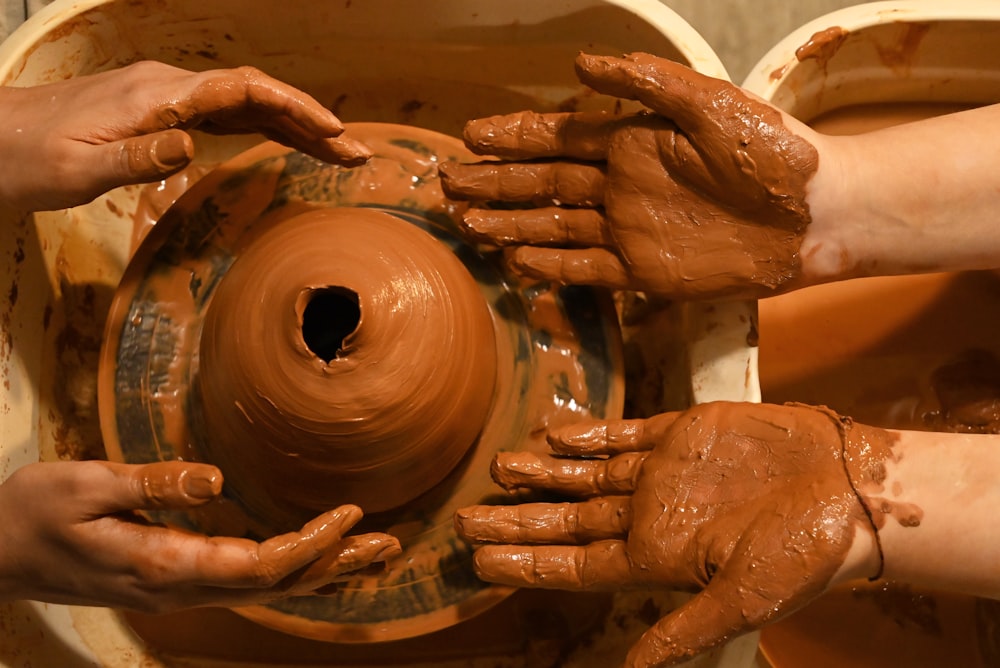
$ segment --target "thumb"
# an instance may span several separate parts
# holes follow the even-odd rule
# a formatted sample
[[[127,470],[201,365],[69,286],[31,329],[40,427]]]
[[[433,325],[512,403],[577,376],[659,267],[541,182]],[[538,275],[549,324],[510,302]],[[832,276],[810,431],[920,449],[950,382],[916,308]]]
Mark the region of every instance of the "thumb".
[[[222,491],[223,477],[218,468],[207,464],[176,461],[169,461],[137,465],[108,462],[104,463],[113,475],[103,486],[101,501],[103,514],[135,510],[178,509],[197,507],[217,497]]]
[[[747,603],[738,599],[738,593],[725,591],[726,587],[721,579],[713,579],[706,588],[691,598],[644,633],[631,649],[625,662],[626,668],[658,668],[677,665],[757,627],[755,618],[760,616],[745,610]]]
[[[187,133],[178,129],[171,129],[160,132],[132,137],[105,145],[107,173],[107,189],[123,185],[152,182],[164,178],[188,165],[194,155],[193,141]]]

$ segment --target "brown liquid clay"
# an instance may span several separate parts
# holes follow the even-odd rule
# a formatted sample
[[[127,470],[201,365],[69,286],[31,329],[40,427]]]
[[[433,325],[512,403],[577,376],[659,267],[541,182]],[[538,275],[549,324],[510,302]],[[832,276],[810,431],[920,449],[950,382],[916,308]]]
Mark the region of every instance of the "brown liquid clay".
[[[815,60],[820,68],[825,71],[828,62],[838,51],[850,33],[842,27],[834,26],[816,33],[804,44],[797,49],[795,53],[796,59],[801,62],[810,59]]]
[[[1000,276],[992,272],[959,273],[861,279],[814,287],[759,302],[761,387],[765,402],[798,401],[826,405],[865,424],[902,429],[996,433],[1000,390]],[[950,665],[974,667],[998,665],[1000,654],[996,650],[997,605],[990,601],[885,582],[841,585],[799,612],[762,630],[761,652],[774,668],[886,667],[927,668]],[[904,103],[848,107],[828,113],[811,124],[828,135],[857,133],[967,108],[963,105],[938,103]]]
[[[199,443],[202,459],[219,465],[233,494],[260,518],[280,518],[290,528],[324,510],[345,503],[356,503],[369,513],[393,509],[432,489],[454,468],[481,431],[493,401],[496,372],[495,340],[491,315],[472,275],[446,246],[423,230],[388,213],[362,209],[333,208],[311,211],[288,218],[248,244],[219,283],[207,312],[201,340],[199,383],[204,431]]]

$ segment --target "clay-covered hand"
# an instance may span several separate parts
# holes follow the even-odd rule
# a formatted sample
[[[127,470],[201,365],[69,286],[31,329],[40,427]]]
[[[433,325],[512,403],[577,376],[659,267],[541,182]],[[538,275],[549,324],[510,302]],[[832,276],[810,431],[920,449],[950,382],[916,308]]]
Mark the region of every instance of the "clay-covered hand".
[[[111,71],[34,87],[0,87],[0,108],[4,117],[0,133],[0,202],[21,211],[57,209],[84,203],[117,186],[159,180],[185,167],[193,157],[193,141],[185,130],[194,128],[215,133],[242,133],[255,132],[326,161],[348,165],[362,164],[370,157],[370,150],[359,142],[339,137],[344,129],[340,121],[313,98],[250,67],[193,72],[149,60]]]
[[[528,488],[567,495],[577,500],[561,503],[526,503],[508,506],[476,506],[459,510],[455,522],[460,535],[477,545],[473,564],[484,580],[515,586],[587,590],[658,587],[699,592],[648,630],[630,651],[627,666],[669,666],[792,611],[822,593],[835,577],[869,576],[878,570],[878,553],[871,539],[875,530],[846,472],[843,457],[844,430],[867,429],[844,421],[828,410],[806,407],[717,402],[644,420],[603,422],[572,426],[550,433],[549,442],[557,456],[501,452],[494,461],[493,478],[507,489]],[[857,536],[861,554],[844,563]]]
[[[3,519],[3,536],[0,542],[0,598],[117,607],[148,612],[162,612],[198,606],[242,606],[316,592],[328,593],[339,577],[401,553],[397,539],[378,533],[344,536],[363,514],[356,506],[342,506],[310,521],[299,530],[260,542],[236,538],[206,536],[144,522],[133,510],[195,508],[220,494],[223,477],[215,466],[168,461],[142,465],[88,461],[31,464],[18,470],[0,486],[0,515]]]
[[[645,54],[633,54],[622,58],[580,55],[575,63],[580,80],[599,92],[638,101],[653,111],[622,115],[594,113],[522,113],[476,120],[465,126],[465,141],[474,152],[499,158],[499,162],[442,165],[444,191],[451,197],[491,203],[495,208],[471,209],[463,223],[472,237],[490,244],[515,247],[507,257],[514,270],[528,277],[643,291],[676,298],[764,296],[790,287],[799,273],[799,247],[810,218],[805,191],[819,159],[808,128],[727,82],[704,76],[675,62]]]

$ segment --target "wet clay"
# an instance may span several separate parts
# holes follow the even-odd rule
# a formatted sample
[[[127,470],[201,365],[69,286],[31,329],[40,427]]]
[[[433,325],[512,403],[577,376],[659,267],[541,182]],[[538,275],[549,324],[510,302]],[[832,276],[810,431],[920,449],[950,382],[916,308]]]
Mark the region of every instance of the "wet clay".
[[[933,430],[966,433],[1000,433],[1000,359],[989,350],[973,349],[962,354],[953,360],[935,369],[931,375],[931,384],[940,406],[940,410],[925,415]]]
[[[879,58],[883,65],[891,69],[899,76],[904,76],[908,74],[917,54],[921,44],[931,28],[931,23],[912,22],[914,23],[899,23],[899,33],[895,41],[885,44],[875,44],[875,48]]]
[[[727,82],[706,77],[674,63],[643,53],[620,59],[581,55],[576,64],[581,80],[602,93],[639,100],[658,113],[623,116],[522,113],[473,121],[466,127],[465,140],[474,151],[499,157],[508,162],[442,166],[445,192],[464,199],[603,208],[603,212],[560,209],[510,213],[479,211],[466,216],[466,224],[478,240],[504,245],[534,244],[545,248],[520,247],[512,255],[511,264],[518,272],[534,277],[635,289],[676,297],[772,294],[799,274],[801,240],[810,218],[804,191],[818,164],[816,148],[784,127],[780,113]]]
[[[809,40],[795,51],[796,59],[801,62],[808,60],[815,60],[819,68],[825,71],[828,62],[838,51],[850,33],[842,27],[834,26],[811,35]]]
[[[657,658],[643,643],[629,659],[639,665],[659,665],[664,658],[690,657],[729,637],[716,638],[709,629],[734,634],[764,624],[777,615],[799,607],[821,593],[840,569],[859,531],[871,534],[886,518],[869,492],[881,489],[896,437],[885,430],[858,424],[823,407],[716,402],[638,422],[601,424],[560,430],[549,438],[559,459],[528,453],[500,453],[495,460],[494,477],[504,488],[543,490],[586,499],[578,503],[481,506],[459,510],[456,521],[461,535],[472,541],[495,544],[476,551],[476,570],[488,580],[511,585],[610,591],[629,586],[661,586],[697,591],[712,581],[712,603],[677,619],[670,631],[657,637],[676,643]],[[872,566],[876,578],[881,566]]]
[[[471,275],[445,246],[422,230],[387,213],[358,209],[320,209],[289,218],[248,244],[219,284],[208,310],[201,341],[199,384],[205,432],[200,444],[205,460],[220,465],[234,494],[261,517],[307,515],[351,501],[371,513],[395,508],[431,489],[452,470],[481,431],[492,404],[496,374],[495,341],[490,313]]]
[[[227,610],[201,609],[167,615],[127,614],[128,622],[152,648],[169,656],[182,656],[194,661],[224,661],[231,665],[285,666],[291,661],[303,666],[420,666],[425,668],[444,665],[522,666],[529,668],[554,666],[572,650],[587,657],[592,635],[604,621],[610,602],[607,594],[522,590],[478,616],[446,629],[414,638],[364,645],[321,642],[299,638],[261,627]],[[597,667],[604,665],[587,661],[586,666]]]
[[[1000,395],[1000,276],[991,271],[864,279],[815,287],[760,302],[760,378],[765,401],[796,400],[827,405],[862,422],[897,429],[996,433],[996,409]],[[905,665],[909,668],[929,668],[943,665],[994,666],[979,652],[997,615],[983,617],[983,601],[970,597],[882,582],[875,585],[854,584],[839,587],[789,618],[762,629],[761,649],[774,668]],[[899,103],[852,106],[829,112],[811,122],[816,129],[831,134],[857,133],[964,109],[969,105],[945,103]],[[913,508],[888,507],[898,522],[920,522]]]
[[[353,273],[374,280],[384,273],[397,282],[384,292],[421,288],[420,278],[400,275],[413,269],[366,215],[386,216],[424,234],[472,274],[480,303],[488,310],[495,343],[475,355],[495,359],[496,375],[487,416],[473,446],[435,487],[399,507],[366,516],[357,530],[382,530],[398,538],[405,550],[384,572],[352,575],[330,596],[297,598],[236,611],[248,620],[305,638],[344,643],[386,642],[428,633],[473,617],[510,595],[510,588],[491,586],[474,577],[470,549],[453,532],[453,508],[480,502],[495,491],[489,477],[489,462],[497,450],[544,450],[544,432],[551,426],[620,415],[622,403],[620,335],[610,297],[585,287],[557,288],[514,281],[457,236],[457,220],[466,205],[443,197],[437,178],[439,160],[474,159],[456,139],[414,128],[380,124],[353,124],[349,130],[377,152],[366,166],[343,171],[270,143],[244,153],[205,176],[164,215],[135,254],[117,293],[102,365],[102,424],[110,458],[134,462],[176,458],[208,460],[203,377],[207,358],[200,346],[209,311],[230,272],[272,232],[344,206],[359,213],[350,235],[331,234],[337,226],[326,220],[321,236],[379,241],[394,269],[386,273],[359,248],[347,260],[322,237],[314,244],[327,252],[321,258],[299,263],[334,272],[329,266],[367,264]],[[372,318],[364,302],[364,291],[331,279],[297,286],[293,296],[310,293],[267,321],[267,327],[296,340],[298,347],[284,340],[272,348],[300,363],[306,357],[320,367],[336,367],[363,329],[381,324],[369,337],[383,333],[392,317]],[[227,487],[224,502],[161,518],[214,535],[271,535],[276,528],[253,517]],[[423,317],[436,317],[433,310],[409,318],[421,325],[420,340],[407,351],[391,345],[386,354],[419,354],[413,365],[434,361],[433,373],[446,369],[451,360],[441,358],[463,346],[423,334],[435,327],[419,323]],[[453,420],[454,397],[448,396],[416,419],[416,426]],[[316,303],[331,305],[333,337],[315,336],[327,329],[310,327]],[[237,338],[261,336],[242,320],[218,335],[239,349]],[[283,267],[289,276],[304,270],[282,265],[283,250],[256,264],[260,273]],[[484,389],[485,379],[473,362],[462,369],[474,392]],[[404,496],[394,481],[361,490]],[[349,399],[362,408],[377,398],[359,391]],[[418,244],[404,236],[406,251],[426,259]],[[432,452],[419,465],[440,466],[440,453]],[[422,289],[447,302],[444,286]],[[157,642],[170,646],[170,632],[167,628]],[[436,258],[425,279],[440,272]],[[274,355],[269,348],[253,364]],[[347,453],[358,459],[371,451]],[[373,467],[369,480],[381,480]],[[260,280],[254,273],[242,284]],[[449,318],[470,317],[467,310]],[[233,474],[222,466],[228,484]],[[259,507],[255,514],[279,509]]]
[[[131,251],[136,250],[156,222],[181,194],[210,170],[208,165],[193,163],[182,170],[159,182],[132,187],[138,190],[135,209],[131,214],[133,229],[131,243]],[[121,216],[121,213],[111,198],[105,200],[112,214]]]

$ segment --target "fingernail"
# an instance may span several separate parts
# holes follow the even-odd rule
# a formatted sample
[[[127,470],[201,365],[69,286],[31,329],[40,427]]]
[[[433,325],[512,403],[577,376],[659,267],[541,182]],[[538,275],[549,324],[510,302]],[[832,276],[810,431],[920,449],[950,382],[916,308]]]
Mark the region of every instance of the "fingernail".
[[[478,146],[488,148],[497,141],[498,136],[515,134],[513,128],[505,128],[506,132],[503,132],[498,126],[499,121],[504,117],[491,117],[489,118],[477,119],[467,123],[463,130],[463,138],[467,146],[472,149]]]
[[[478,212],[471,212],[464,215],[460,223],[460,227],[465,234],[473,240],[480,241],[486,241],[507,242],[512,241],[511,235],[507,235],[497,238],[500,235],[494,235],[493,232],[498,227],[495,220],[484,215]]]
[[[376,562],[381,562],[395,557],[402,553],[402,549],[398,542],[394,541],[381,549],[372,560]]]
[[[204,500],[212,499],[220,494],[222,487],[222,477],[216,472],[211,473],[203,472],[188,471],[183,474],[181,481],[183,491],[188,496],[195,499]]]
[[[534,247],[521,246],[513,248],[509,247],[504,248],[504,259],[511,272],[526,279],[543,280],[559,280],[551,278],[561,275],[563,265],[558,257],[538,253]]]
[[[360,507],[352,504],[347,504],[334,510],[334,518],[331,524],[336,524],[338,532],[343,532],[354,526],[363,516],[363,512]]]
[[[470,521],[470,511],[464,508],[457,510],[453,518],[453,525],[458,535],[464,539],[466,536],[467,528],[466,524]]]
[[[529,452],[519,452],[515,453],[499,453],[496,459],[499,465],[503,466],[507,470],[523,474],[527,476],[536,477],[545,474],[546,470],[542,459],[533,453]]]
[[[450,171],[456,163],[453,161],[447,161],[439,164],[438,167],[438,171],[439,177],[445,179],[449,178],[450,174],[449,173]]]
[[[151,157],[156,166],[165,171],[170,171],[186,166],[193,157],[193,144],[189,135],[181,130],[165,132],[156,138],[151,148]]]
[[[373,157],[374,153],[370,147],[359,141],[345,137],[341,137],[334,139],[325,139],[330,155],[330,161],[346,167],[356,167],[365,164]]]

